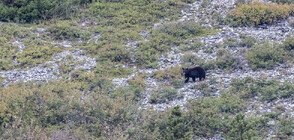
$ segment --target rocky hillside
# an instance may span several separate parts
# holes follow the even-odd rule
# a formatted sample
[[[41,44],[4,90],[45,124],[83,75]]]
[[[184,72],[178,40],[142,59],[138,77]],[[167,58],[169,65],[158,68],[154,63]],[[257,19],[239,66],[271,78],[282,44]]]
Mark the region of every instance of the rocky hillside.
[[[291,1],[277,4],[280,1],[257,0],[252,2],[238,0],[183,0],[151,1],[144,4],[130,0],[116,2],[109,0],[85,4],[79,14],[70,20],[60,19],[48,19],[37,24],[24,24],[20,22],[0,22],[0,43],[2,47],[0,66],[1,97],[0,104],[0,133],[4,138],[57,139],[182,139],[294,139],[294,133],[294,26],[294,7]],[[191,67],[199,65],[206,70],[206,79],[202,81],[184,83],[182,72],[182,67]],[[290,9],[283,11],[276,16],[274,12],[265,13],[259,21],[258,13],[251,19],[250,7],[261,14],[265,11],[273,10],[269,7],[280,9]],[[132,3],[133,9],[127,7]],[[245,23],[241,17],[247,18]]]

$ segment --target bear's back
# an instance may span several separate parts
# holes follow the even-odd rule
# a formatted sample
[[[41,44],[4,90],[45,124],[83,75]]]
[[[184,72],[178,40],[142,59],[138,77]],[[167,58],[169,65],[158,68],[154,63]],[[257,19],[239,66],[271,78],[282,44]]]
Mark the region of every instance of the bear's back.
[[[196,67],[189,69],[190,73],[194,75],[200,76],[201,77],[205,77],[206,74],[204,69],[202,67],[196,66]]]

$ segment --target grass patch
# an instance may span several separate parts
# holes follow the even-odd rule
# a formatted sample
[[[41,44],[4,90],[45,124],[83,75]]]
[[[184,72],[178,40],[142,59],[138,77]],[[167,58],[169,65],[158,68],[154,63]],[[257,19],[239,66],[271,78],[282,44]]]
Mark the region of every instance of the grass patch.
[[[53,46],[28,46],[30,47],[26,47],[23,52],[16,55],[17,59],[21,66],[22,67],[30,67],[35,66],[39,64],[41,64],[51,59],[53,59],[54,54],[61,52],[61,49]]]
[[[202,67],[206,70],[209,70],[217,68],[225,70],[230,70],[237,69],[238,67],[238,63],[237,58],[233,57],[230,53],[223,48],[219,48],[217,52],[217,58],[214,60],[207,60],[209,61],[202,60],[194,54],[190,52],[185,53],[183,56],[181,61],[185,64],[186,67],[190,67],[193,66],[198,65]]]
[[[246,53],[246,56],[248,60],[248,63],[251,68],[255,70],[258,69],[270,69],[272,68],[279,63],[283,63],[285,61],[285,57],[286,53],[283,48],[275,44],[271,44],[267,43],[265,44],[259,45],[255,45],[251,50]]]
[[[74,40],[78,38],[85,40],[89,39],[90,35],[90,32],[86,31],[82,31],[80,28],[75,25],[74,25],[69,21],[64,21],[60,22],[55,23],[57,24],[51,25],[48,29],[49,33],[50,32],[54,39],[59,40],[66,40],[66,39],[70,40]]]
[[[144,91],[145,87],[145,81],[146,75],[145,73],[141,73],[132,78],[128,80],[128,82],[131,86],[130,88],[133,90],[135,95],[136,95],[135,98],[137,100],[139,100],[141,96],[143,91]]]
[[[130,75],[132,72],[133,71],[129,68],[124,68],[122,64],[118,64],[110,61],[104,61],[100,63],[99,62],[99,66],[98,64],[95,70],[95,74],[99,77],[113,78],[116,77],[124,77]]]
[[[176,89],[172,87],[168,86],[170,87],[159,87],[155,90],[153,90],[150,96],[149,102],[153,104],[162,103],[174,100],[176,98],[182,96],[180,95],[179,95]]]
[[[35,28],[35,26],[32,27],[33,29],[26,27],[26,25],[20,25],[7,23],[3,23],[0,28],[0,46],[1,44],[0,51],[0,69],[3,70],[9,70],[15,68],[32,67],[52,59],[54,54],[61,52],[61,49],[53,46],[48,40],[47,38],[48,37],[43,35],[39,37],[33,32]],[[17,42],[16,41],[25,46],[25,47],[22,53],[20,50],[19,46],[15,45],[12,45]],[[15,62],[14,62],[16,59],[19,64],[18,66]]]
[[[294,50],[294,38],[292,37],[287,38],[283,43],[282,46],[286,51],[289,51]]]
[[[180,74],[182,74],[182,67],[180,66],[177,66],[169,68],[162,70],[157,71],[154,73],[154,77],[159,80],[162,81],[168,80],[170,84],[174,86],[176,88],[178,88],[182,86],[183,85],[183,81],[182,77],[184,77]]]
[[[276,80],[267,80],[263,79],[259,80],[255,80],[252,78],[248,77],[244,79],[236,79],[232,80],[232,84],[231,82],[232,87],[230,90],[235,93],[239,93],[241,98],[245,99],[249,99],[258,96],[259,100],[269,102],[276,100],[278,98],[291,98],[293,95],[294,87],[291,83],[287,82],[282,83]]]

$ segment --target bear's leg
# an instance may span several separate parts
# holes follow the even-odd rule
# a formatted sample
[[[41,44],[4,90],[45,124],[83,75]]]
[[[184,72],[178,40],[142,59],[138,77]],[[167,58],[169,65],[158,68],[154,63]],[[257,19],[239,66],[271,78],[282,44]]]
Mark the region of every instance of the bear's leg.
[[[185,83],[187,83],[189,81],[189,77],[186,77]]]
[[[194,83],[196,78],[196,77],[192,77],[193,81]]]

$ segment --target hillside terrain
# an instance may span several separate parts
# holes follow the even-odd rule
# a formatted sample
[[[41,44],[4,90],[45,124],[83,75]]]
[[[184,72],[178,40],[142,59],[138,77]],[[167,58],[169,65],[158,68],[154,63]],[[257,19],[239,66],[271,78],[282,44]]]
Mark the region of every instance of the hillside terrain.
[[[62,0],[42,0],[14,1],[4,0],[0,5],[0,134],[2,139],[153,139],[294,139],[294,1],[290,0],[117,0]],[[201,65],[206,71],[206,79],[202,81],[184,83],[182,68],[189,68]]]

